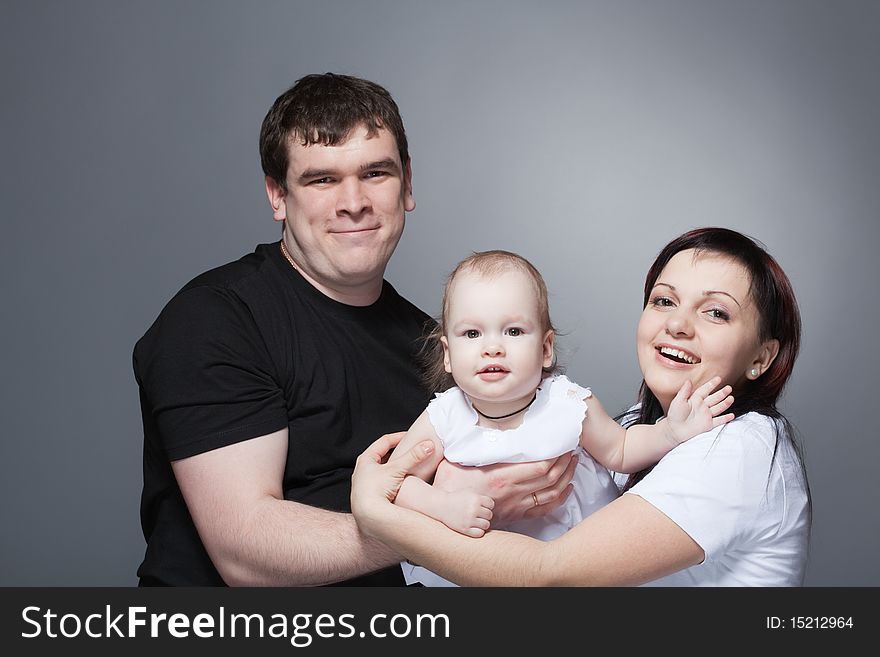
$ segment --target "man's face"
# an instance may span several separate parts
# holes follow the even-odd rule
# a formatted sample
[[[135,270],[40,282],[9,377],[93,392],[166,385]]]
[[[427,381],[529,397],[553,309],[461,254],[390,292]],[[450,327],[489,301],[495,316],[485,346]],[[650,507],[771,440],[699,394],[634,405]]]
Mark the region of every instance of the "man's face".
[[[345,142],[332,146],[318,144],[305,146],[295,137],[290,143],[286,194],[271,180],[267,178],[267,190],[276,220],[285,220],[284,242],[298,268],[307,279],[327,296],[352,305],[366,305],[378,299],[385,268],[403,232],[405,212],[414,209],[409,165],[401,163],[395,138],[384,128],[370,138],[364,126],[354,129]]]

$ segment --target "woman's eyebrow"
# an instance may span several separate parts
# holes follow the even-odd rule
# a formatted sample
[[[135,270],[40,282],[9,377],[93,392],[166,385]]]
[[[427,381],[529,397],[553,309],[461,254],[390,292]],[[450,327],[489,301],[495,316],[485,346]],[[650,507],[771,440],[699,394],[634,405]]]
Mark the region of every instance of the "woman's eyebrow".
[[[702,292],[703,296],[722,295],[729,297],[737,306],[742,307],[739,301],[734,296],[727,292],[720,290],[706,290]],[[665,287],[674,292],[677,290],[674,285],[662,282],[656,282],[653,288],[660,287]]]
[[[703,296],[722,295],[729,297],[737,306],[742,307],[738,300],[732,295],[727,292],[719,290],[707,290],[703,292]]]

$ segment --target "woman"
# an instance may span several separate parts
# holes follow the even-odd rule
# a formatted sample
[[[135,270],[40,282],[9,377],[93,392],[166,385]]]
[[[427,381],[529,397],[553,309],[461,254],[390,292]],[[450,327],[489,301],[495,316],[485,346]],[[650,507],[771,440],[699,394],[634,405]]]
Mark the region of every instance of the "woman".
[[[653,469],[631,476],[624,494],[557,539],[546,543],[522,535],[493,530],[480,539],[467,538],[422,515],[392,504],[404,475],[434,449],[426,442],[385,464],[380,462],[400,437],[383,436],[360,457],[353,478],[352,509],[362,531],[389,544],[408,558],[455,582],[472,586],[636,585],[650,582],[666,586],[795,586],[803,583],[810,525],[810,502],[804,467],[789,424],[775,406],[792,370],[800,341],[800,318],[791,285],[778,264],[753,240],[728,229],[704,228],[687,233],[667,244],[649,270],[645,286],[644,309],[637,331],[637,351],[643,378],[639,404],[626,416],[626,422],[654,422],[665,414],[677,390],[687,379],[696,387],[717,375],[733,388],[735,420],[674,448]]]

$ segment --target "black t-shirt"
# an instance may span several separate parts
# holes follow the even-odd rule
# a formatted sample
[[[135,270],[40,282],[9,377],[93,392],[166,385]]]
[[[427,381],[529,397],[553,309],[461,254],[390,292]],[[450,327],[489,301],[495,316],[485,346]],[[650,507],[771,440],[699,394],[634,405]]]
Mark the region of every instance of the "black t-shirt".
[[[314,288],[283,258],[278,243],[258,246],[254,253],[195,278],[172,299],[134,349],[134,371],[139,387],[144,429],[144,484],[140,518],[147,543],[146,556],[138,571],[142,584],[195,585],[224,585],[199,539],[169,462],[288,428],[289,443],[283,481],[285,498],[334,511],[350,511],[350,478],[356,457],[381,434],[407,429],[427,404],[429,394],[420,383],[416,354],[429,317],[402,297],[385,281],[380,298],[369,307],[353,307],[333,301]],[[399,585],[404,581],[396,566],[343,584]]]

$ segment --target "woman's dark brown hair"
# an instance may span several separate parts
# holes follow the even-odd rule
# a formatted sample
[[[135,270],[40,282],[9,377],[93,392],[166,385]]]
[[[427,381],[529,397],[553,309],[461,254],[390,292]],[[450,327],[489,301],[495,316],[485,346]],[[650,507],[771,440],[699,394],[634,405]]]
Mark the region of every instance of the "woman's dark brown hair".
[[[643,307],[647,306],[652,289],[663,270],[674,256],[683,251],[694,250],[696,256],[713,255],[728,258],[740,264],[748,273],[750,280],[750,296],[757,310],[759,319],[758,332],[759,343],[775,338],[779,343],[779,352],[769,368],[758,379],[746,381],[741,388],[734,391],[735,401],[730,411],[739,416],[749,412],[756,412],[775,419],[781,431],[777,431],[777,445],[781,433],[792,443],[803,467],[802,449],[796,439],[793,427],[777,408],[778,399],[790,377],[799,351],[801,338],[801,318],[794,292],[788,277],[777,262],[756,240],[730,229],[715,227],[707,227],[692,230],[672,240],[660,252],[647,273],[644,290]],[[619,418],[624,424],[652,424],[664,415],[660,403],[643,380],[639,392],[639,405]],[[649,473],[650,468],[629,476],[626,486],[627,490]]]

